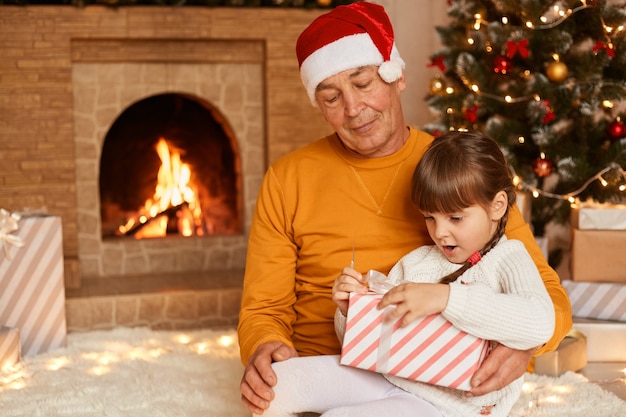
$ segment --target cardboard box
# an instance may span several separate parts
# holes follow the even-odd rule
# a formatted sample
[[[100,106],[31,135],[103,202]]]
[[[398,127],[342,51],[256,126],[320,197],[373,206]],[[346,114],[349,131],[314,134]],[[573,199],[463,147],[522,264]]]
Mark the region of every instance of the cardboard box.
[[[577,330],[572,330],[569,335],[565,337],[556,350],[537,356],[534,363],[534,373],[551,376],[558,376],[568,371],[577,371],[583,368],[587,365],[587,343],[585,335]]]
[[[590,362],[626,362],[626,323],[587,319],[580,319],[578,318],[574,320],[574,328],[584,334],[587,339],[587,360]]]
[[[597,203],[592,205],[586,204],[573,206],[571,210],[571,217],[570,219],[572,227],[582,230],[626,230],[626,205],[604,204]]]
[[[52,349],[65,346],[67,333],[66,327],[61,218],[54,216],[41,216],[37,217],[22,217],[18,223],[18,230],[11,234],[20,238],[23,243],[22,247],[5,243],[4,250],[0,250],[0,323],[20,330],[22,355],[27,356],[45,352]]]
[[[626,240],[626,231],[602,230],[583,230],[572,228],[571,266],[571,277],[573,281],[612,282],[626,283]]]
[[[13,328],[0,325],[0,371],[12,366],[19,362],[21,359],[20,336],[18,329]]]
[[[398,321],[385,323],[383,318],[394,306],[379,311],[376,307],[383,295],[372,293],[367,294],[351,294],[343,346],[340,360],[341,364],[457,389],[470,390],[469,380],[490,350],[490,342],[475,337],[457,329],[439,314],[429,316],[419,320],[404,328],[400,328]]]
[[[626,322],[626,283],[577,282],[569,280],[562,280],[561,283],[568,295],[572,308],[572,315],[575,317]]]

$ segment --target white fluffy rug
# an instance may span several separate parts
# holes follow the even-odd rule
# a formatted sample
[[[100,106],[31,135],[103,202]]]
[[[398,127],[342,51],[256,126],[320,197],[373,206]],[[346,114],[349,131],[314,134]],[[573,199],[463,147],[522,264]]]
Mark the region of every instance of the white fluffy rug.
[[[24,358],[20,364],[0,373],[0,416],[90,417],[95,416],[120,417],[241,417],[250,415],[240,404],[238,387],[243,369],[239,361],[236,334],[234,330],[154,331],[143,328],[121,328],[116,330],[69,334],[68,347],[41,355]],[[626,417],[626,404],[614,395],[589,382],[579,374],[567,373],[557,379],[526,374],[526,390],[518,402],[511,416],[520,417],[566,416],[571,417]]]

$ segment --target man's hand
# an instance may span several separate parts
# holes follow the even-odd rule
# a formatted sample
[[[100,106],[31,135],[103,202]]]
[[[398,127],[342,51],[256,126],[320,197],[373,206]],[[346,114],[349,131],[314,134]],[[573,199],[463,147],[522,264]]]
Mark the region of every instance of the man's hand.
[[[528,350],[515,350],[502,345],[497,345],[488,356],[473,376],[471,382],[472,390],[465,395],[470,396],[479,396],[501,389],[523,375],[527,369],[530,361],[537,348],[533,348]]]
[[[244,405],[252,412],[256,414],[262,414],[264,410],[268,408],[270,403],[274,396],[272,388],[277,382],[275,374],[271,366],[273,361],[282,361],[299,355],[295,349],[281,342],[269,342],[260,345],[249,359],[244,371],[240,386],[241,395],[241,399]]]

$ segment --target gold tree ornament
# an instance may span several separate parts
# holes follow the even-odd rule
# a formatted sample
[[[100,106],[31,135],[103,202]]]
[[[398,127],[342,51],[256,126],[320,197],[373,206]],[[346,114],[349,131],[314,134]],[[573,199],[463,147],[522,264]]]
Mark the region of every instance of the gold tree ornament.
[[[430,94],[434,95],[438,95],[443,93],[445,89],[445,84],[442,78],[438,75],[437,75],[430,80],[429,86],[429,90]]]
[[[567,78],[568,74],[568,68],[566,64],[560,61],[556,61],[549,64],[546,70],[546,74],[549,79],[554,82],[559,83],[563,82]]]
[[[317,0],[317,2],[318,6],[323,7],[327,7],[331,5],[332,1],[333,0]]]

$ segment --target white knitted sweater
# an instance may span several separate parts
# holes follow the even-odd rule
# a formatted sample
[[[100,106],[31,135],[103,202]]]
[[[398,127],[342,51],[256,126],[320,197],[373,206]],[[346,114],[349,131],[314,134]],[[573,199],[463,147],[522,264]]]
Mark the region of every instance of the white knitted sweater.
[[[497,246],[487,253],[477,264],[470,268],[451,285],[448,303],[442,315],[456,327],[474,336],[500,343],[512,348],[523,350],[542,345],[552,336],[555,323],[553,303],[531,258],[521,242],[503,237]],[[445,417],[465,417],[485,415],[485,406],[493,417],[506,417],[521,393],[522,377],[503,389],[483,396],[466,398],[463,391],[456,390],[386,375],[390,382],[434,404]],[[390,271],[389,280],[395,284],[403,280],[414,282],[437,282],[442,277],[458,269],[460,265],[449,262],[436,246],[423,246],[405,255]],[[339,312],[335,315],[335,325],[339,338],[343,339],[346,318]]]

